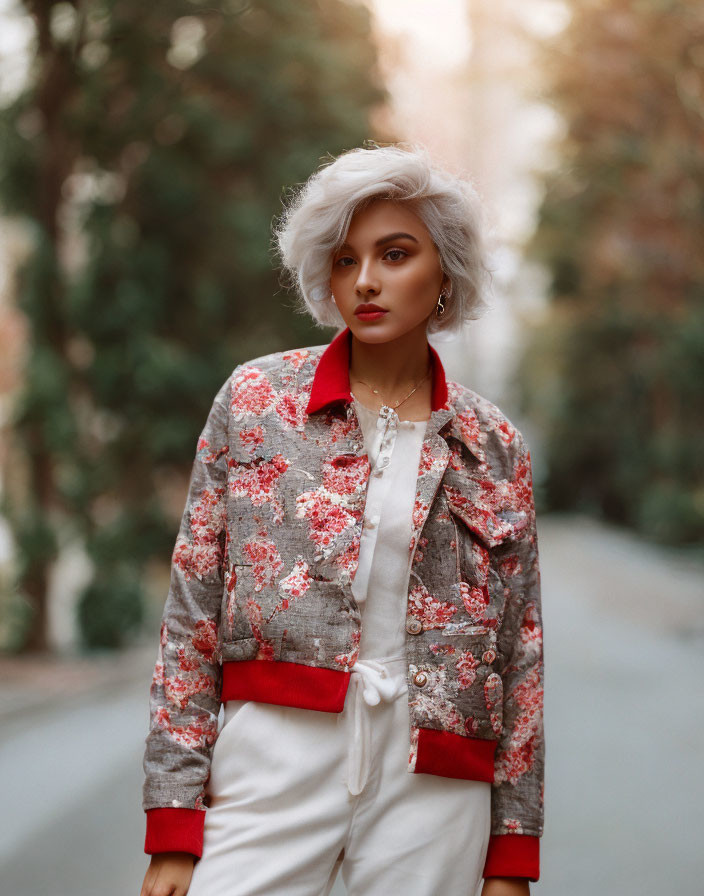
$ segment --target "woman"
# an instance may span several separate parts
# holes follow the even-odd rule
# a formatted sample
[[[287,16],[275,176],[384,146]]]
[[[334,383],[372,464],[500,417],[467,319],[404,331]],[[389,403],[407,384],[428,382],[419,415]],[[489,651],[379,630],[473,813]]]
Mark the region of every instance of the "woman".
[[[447,378],[427,333],[456,329],[478,312],[486,273],[479,202],[470,184],[434,166],[420,147],[375,147],[355,149],[324,165],[296,192],[275,231],[285,268],[295,276],[302,304],[321,325],[344,325],[330,344],[274,353],[238,366],[218,392],[201,437],[176,548],[151,693],[151,723],[145,757],[146,852],[152,855],[141,896],[328,895],[339,868],[350,896],[436,896],[515,896],[526,893],[539,875],[539,841],[543,827],[543,652],[538,551],[529,452],[520,433],[493,403]]]

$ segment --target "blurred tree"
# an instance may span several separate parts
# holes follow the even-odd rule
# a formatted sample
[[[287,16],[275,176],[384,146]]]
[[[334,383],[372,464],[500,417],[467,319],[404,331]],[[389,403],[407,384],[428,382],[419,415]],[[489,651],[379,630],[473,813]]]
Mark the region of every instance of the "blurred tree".
[[[94,569],[80,605],[81,630],[89,645],[118,646],[140,625],[144,568],[149,559],[170,557],[198,436],[216,391],[237,362],[267,351],[327,340],[302,316],[295,313],[272,265],[271,221],[281,210],[282,188],[306,178],[325,155],[358,145],[369,135],[369,114],[387,98],[379,80],[367,8],[347,0],[222,0],[216,3],[184,0],[61,3],[25,1],[36,28],[35,54],[27,88],[0,112],[0,202],[5,212],[30,224],[33,248],[16,276],[18,301],[29,322],[30,355],[13,420],[13,446],[3,510],[10,521],[18,550],[18,590],[34,609],[24,647],[37,650],[47,647],[46,594],[51,565],[65,539],[78,537],[85,544]]]
[[[551,309],[533,336],[521,370],[525,407],[540,419],[546,436],[546,501],[553,509],[582,509],[636,529],[661,542],[687,544],[704,538],[704,254],[701,249],[704,220],[704,6],[679,0],[592,0],[573,4],[571,24],[544,51],[549,84],[546,98],[564,119],[565,131],[556,150],[563,163],[547,177],[537,228],[527,254],[545,265],[550,275]]]

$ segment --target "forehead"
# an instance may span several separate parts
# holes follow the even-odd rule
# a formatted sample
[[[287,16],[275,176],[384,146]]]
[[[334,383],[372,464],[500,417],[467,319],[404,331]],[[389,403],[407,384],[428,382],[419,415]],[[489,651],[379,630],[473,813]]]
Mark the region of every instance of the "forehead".
[[[401,202],[384,198],[374,200],[364,207],[357,210],[352,217],[345,241],[351,243],[355,241],[364,242],[373,242],[378,238],[394,232],[403,231],[415,237],[421,244],[431,242],[431,238],[424,223],[408,203]]]

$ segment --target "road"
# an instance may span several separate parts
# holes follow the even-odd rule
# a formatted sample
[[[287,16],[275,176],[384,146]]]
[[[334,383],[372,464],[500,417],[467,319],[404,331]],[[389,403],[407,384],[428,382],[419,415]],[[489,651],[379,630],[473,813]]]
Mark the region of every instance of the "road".
[[[701,810],[704,799],[704,579],[702,566],[608,527],[575,517],[539,519],[545,654],[546,811],[541,851],[541,879],[530,891],[543,896],[647,896],[700,893],[704,874]],[[143,853],[144,821],[141,807],[142,755],[148,717],[147,700],[150,669],[145,665],[143,679],[113,690],[37,709],[3,723],[0,746],[5,822],[0,829],[0,877],[2,896],[138,896],[148,859]],[[345,896],[340,880],[332,896]]]

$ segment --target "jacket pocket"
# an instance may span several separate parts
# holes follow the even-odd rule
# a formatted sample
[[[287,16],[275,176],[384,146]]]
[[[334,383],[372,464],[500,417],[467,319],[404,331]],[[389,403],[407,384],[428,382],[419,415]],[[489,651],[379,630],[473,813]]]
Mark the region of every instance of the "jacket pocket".
[[[499,513],[486,503],[472,497],[471,493],[466,494],[458,489],[443,482],[443,487],[448,507],[455,518],[459,520],[472,536],[481,541],[487,548],[493,548],[520,534],[528,523],[526,511],[514,510],[509,507]]]
[[[242,605],[243,597],[243,579],[248,570],[249,564],[236,564],[228,560],[226,565],[222,598],[221,603],[221,622],[220,626],[223,645],[227,645],[231,642],[246,639],[251,639],[252,633],[250,628],[246,623]]]
[[[469,621],[462,621],[458,622],[447,622],[438,629],[439,634],[443,636],[464,636],[480,638],[489,633],[490,629],[487,625],[479,624]]]
[[[234,661],[244,661],[256,659],[259,652],[260,641],[253,637],[238,637],[227,640],[222,647],[222,656],[223,662]]]
[[[475,626],[474,631],[481,634],[480,625],[496,631],[503,616],[506,597],[505,585],[499,573],[500,560],[507,552],[517,531],[516,523],[508,519],[501,518],[461,495],[454,489],[445,487],[445,495],[450,516],[455,528],[456,562],[456,599],[464,608],[469,616],[468,627]]]

